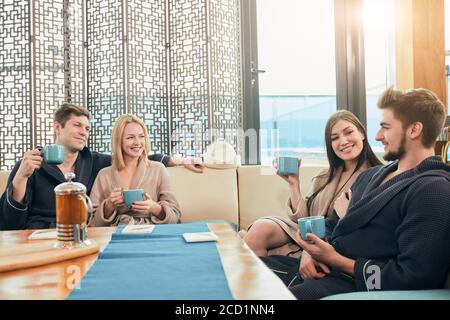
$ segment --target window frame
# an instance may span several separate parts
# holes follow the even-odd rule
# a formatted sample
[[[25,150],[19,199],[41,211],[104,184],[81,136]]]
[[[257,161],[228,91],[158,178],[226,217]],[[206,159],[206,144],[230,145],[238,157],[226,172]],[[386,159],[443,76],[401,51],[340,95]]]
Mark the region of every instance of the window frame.
[[[366,98],[364,52],[364,27],[362,19],[346,19],[350,16],[363,16],[363,0],[334,0],[335,20],[335,46],[336,68],[336,96],[337,110],[348,110],[354,113],[366,127]],[[256,0],[241,0],[241,17],[242,55],[243,117],[243,131],[256,130],[258,138],[257,149],[257,163],[251,163],[248,147],[244,139],[242,154],[243,164],[260,165],[261,157],[259,130],[260,126],[259,88],[258,77],[257,32],[257,23]]]

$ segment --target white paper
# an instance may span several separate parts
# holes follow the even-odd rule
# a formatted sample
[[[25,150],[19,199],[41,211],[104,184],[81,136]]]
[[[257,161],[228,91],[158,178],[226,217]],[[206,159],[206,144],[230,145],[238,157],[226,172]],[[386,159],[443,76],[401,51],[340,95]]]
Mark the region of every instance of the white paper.
[[[57,235],[56,231],[55,229],[51,229],[49,230],[38,230],[33,232],[28,238],[30,240],[37,240],[52,239],[56,239]]]
[[[153,231],[155,226],[153,225],[128,225],[122,230],[122,234],[149,234]]]
[[[183,236],[186,242],[200,242],[217,241],[218,239],[217,235],[212,232],[199,232],[197,233],[184,233]]]

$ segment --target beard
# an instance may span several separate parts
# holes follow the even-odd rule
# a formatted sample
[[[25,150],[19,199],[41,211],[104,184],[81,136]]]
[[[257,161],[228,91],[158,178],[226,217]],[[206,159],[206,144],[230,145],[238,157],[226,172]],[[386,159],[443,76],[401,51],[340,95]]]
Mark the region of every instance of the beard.
[[[68,151],[74,153],[82,151],[86,145],[86,143],[81,145],[82,144],[72,143],[70,142],[72,141],[67,141],[70,143],[65,143],[63,144]]]
[[[400,143],[400,145],[396,151],[390,151],[386,153],[383,157],[384,160],[388,161],[392,161],[399,160],[405,155],[406,151],[405,147],[406,143],[406,136],[407,135],[403,134],[402,139]]]

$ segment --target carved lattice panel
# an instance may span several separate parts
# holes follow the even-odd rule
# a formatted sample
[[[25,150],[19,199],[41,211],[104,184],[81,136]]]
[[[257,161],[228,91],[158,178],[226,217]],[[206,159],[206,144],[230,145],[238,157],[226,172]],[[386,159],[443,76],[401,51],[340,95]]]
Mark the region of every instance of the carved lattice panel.
[[[43,145],[53,143],[53,112],[65,101],[83,104],[83,29],[82,0],[66,0],[62,1],[40,0],[34,0],[34,28],[35,39],[34,44],[35,54],[34,58],[35,62],[35,90],[36,94],[35,107],[35,136],[37,145]]]
[[[13,0],[8,2],[4,1],[0,1],[0,114],[0,170],[11,170],[17,160],[22,157],[23,153],[31,148],[32,143],[31,122],[31,112],[30,101],[31,97],[30,80],[30,72],[31,66],[30,59],[29,30],[30,8],[29,1],[23,0]]]
[[[110,137],[114,123],[118,116],[126,113],[125,84],[124,44],[122,23],[123,13],[122,1],[110,0],[89,0],[87,4],[87,27],[88,47],[87,51],[88,79],[88,108],[92,115],[90,144],[91,149],[100,152],[110,153]]]
[[[64,36],[62,31],[64,26],[63,21],[63,1],[34,0],[34,30],[35,40],[33,44],[35,53],[34,59],[35,71],[35,117],[34,121],[35,127],[35,136],[37,145],[44,145],[53,143],[53,114],[57,107],[61,105],[65,100],[64,79]]]
[[[220,0],[209,0],[209,15],[210,40],[211,92],[212,126],[221,137],[234,146],[236,151],[240,152],[241,138],[238,134],[242,128],[241,69],[240,26],[240,0],[234,0],[222,1]]]
[[[1,48],[0,53],[3,64],[0,76],[0,96],[2,100],[0,117],[1,169],[11,169],[14,162],[30,147],[53,142],[53,112],[64,101],[87,105],[92,114],[90,148],[102,152],[110,152],[109,142],[113,124],[119,115],[130,111],[144,119],[149,129],[153,151],[188,156],[201,156],[210,142],[210,134],[218,131],[239,150],[239,141],[236,129],[242,127],[242,116],[239,33],[239,0],[169,0],[165,1],[111,0],[5,0],[0,3]]]
[[[208,143],[208,132],[211,122],[210,106],[208,85],[209,81],[208,76],[207,12],[206,1],[181,0],[169,0],[170,78],[170,89],[172,129],[172,153],[187,156],[201,156],[204,152]]]
[[[130,104],[129,108],[132,113],[143,119],[147,126],[151,143],[151,148],[154,152],[170,154],[169,133],[170,125],[167,92],[166,17],[166,10],[165,1],[140,0],[128,0],[127,26],[128,42],[128,71]]]

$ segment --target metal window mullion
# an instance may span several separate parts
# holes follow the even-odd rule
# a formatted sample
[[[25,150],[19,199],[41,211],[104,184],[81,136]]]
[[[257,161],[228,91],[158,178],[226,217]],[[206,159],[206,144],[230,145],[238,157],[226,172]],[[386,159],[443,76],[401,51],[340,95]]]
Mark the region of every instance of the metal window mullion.
[[[344,109],[353,112],[360,120],[365,127],[367,123],[366,116],[366,99],[365,76],[364,53],[364,27],[362,18],[358,20],[358,17],[362,17],[363,5],[363,0],[335,0],[335,44],[336,66],[336,97],[338,109]]]
[[[259,96],[258,75],[250,72],[252,67],[258,68],[257,43],[257,33],[256,0],[241,0],[241,16],[242,26],[241,30],[242,56],[242,66],[241,71],[242,79],[243,123],[244,133],[248,130],[256,130],[257,134],[257,164],[260,164],[260,133],[259,135],[260,123]],[[244,164],[250,164],[250,150],[248,145],[245,141],[245,137],[243,137],[243,148],[242,152],[244,160]]]

